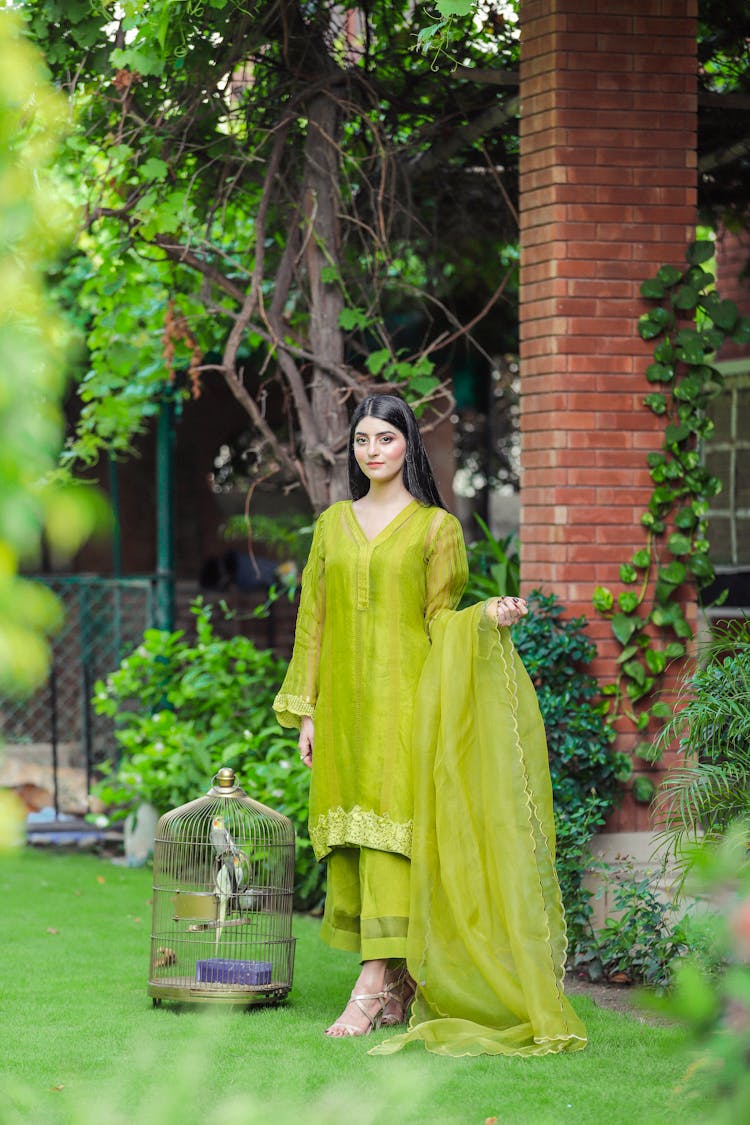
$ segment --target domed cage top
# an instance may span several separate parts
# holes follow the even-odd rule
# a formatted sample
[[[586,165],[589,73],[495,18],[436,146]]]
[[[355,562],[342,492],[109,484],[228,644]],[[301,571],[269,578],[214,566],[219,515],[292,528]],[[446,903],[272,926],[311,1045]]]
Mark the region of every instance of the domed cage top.
[[[148,992],[156,1006],[164,999],[189,1002],[204,1001],[248,1004],[276,1002],[285,998],[292,985],[295,940],[291,937],[294,866],[294,829],[289,819],[248,797],[236,783],[233,769],[221,769],[207,795],[163,815],[157,824],[154,853],[153,918]]]

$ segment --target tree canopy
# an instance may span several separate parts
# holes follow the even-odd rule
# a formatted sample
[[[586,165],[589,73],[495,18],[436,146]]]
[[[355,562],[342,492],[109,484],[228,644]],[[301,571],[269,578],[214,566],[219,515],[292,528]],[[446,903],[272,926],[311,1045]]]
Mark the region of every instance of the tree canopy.
[[[79,251],[60,273],[59,288],[86,334],[90,367],[80,382],[82,410],[71,455],[91,462],[102,447],[124,451],[163,397],[187,386],[196,397],[211,379],[223,378],[249,418],[254,475],[302,485],[317,510],[345,492],[345,437],[348,403],[377,386],[398,389],[420,409],[446,382],[456,347],[495,353],[513,320],[517,227],[518,157],[518,43],[516,6],[499,0],[437,0],[436,10],[404,0],[360,0],[345,7],[322,0],[27,0],[21,6],[55,80],[70,98],[77,124],[66,149],[69,170],[82,195]],[[706,216],[743,216],[747,208],[748,13],[742,0],[702,0],[700,44],[701,204]]]
[[[279,473],[288,483],[301,480],[315,509],[344,493],[347,399],[365,394],[373,383],[401,390],[418,407],[431,399],[443,380],[450,350],[514,282],[515,260],[501,268],[500,246],[516,240],[517,100],[513,85],[476,79],[470,69],[517,63],[517,38],[512,23],[494,18],[463,42],[461,77],[414,52],[416,30],[410,3],[366,1],[345,10],[329,2],[290,0],[130,0],[115,6],[79,0],[32,0],[23,7],[56,81],[71,96],[77,127],[68,148],[71,173],[83,191],[81,252],[60,279],[87,322],[91,369],[81,384],[82,412],[74,454],[91,460],[103,444],[124,448],[179,370],[185,370],[193,395],[211,378],[223,377],[251,420],[257,476]]]

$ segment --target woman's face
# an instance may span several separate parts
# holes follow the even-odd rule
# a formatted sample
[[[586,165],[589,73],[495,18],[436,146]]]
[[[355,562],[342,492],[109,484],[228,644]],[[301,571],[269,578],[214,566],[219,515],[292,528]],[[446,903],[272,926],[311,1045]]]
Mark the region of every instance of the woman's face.
[[[354,435],[353,442],[354,456],[363,474],[371,481],[384,484],[402,474],[407,445],[405,436],[396,428],[380,419],[367,415],[358,422]]]

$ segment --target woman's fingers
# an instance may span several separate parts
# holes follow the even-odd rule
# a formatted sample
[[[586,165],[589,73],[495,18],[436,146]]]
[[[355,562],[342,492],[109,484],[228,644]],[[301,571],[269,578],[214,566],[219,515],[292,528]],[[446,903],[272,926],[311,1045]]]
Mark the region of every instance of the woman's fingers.
[[[511,597],[507,596],[498,599],[496,607],[497,620],[498,625],[507,626],[515,624],[524,616],[528,613],[528,607],[526,601],[519,597]]]

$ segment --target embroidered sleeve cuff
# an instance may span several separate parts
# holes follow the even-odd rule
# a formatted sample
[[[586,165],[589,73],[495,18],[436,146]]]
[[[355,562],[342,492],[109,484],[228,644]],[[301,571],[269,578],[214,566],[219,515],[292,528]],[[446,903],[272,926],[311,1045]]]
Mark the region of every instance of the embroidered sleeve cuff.
[[[314,717],[314,702],[310,699],[279,693],[274,700],[273,707],[281,726],[299,729],[301,716]]]

